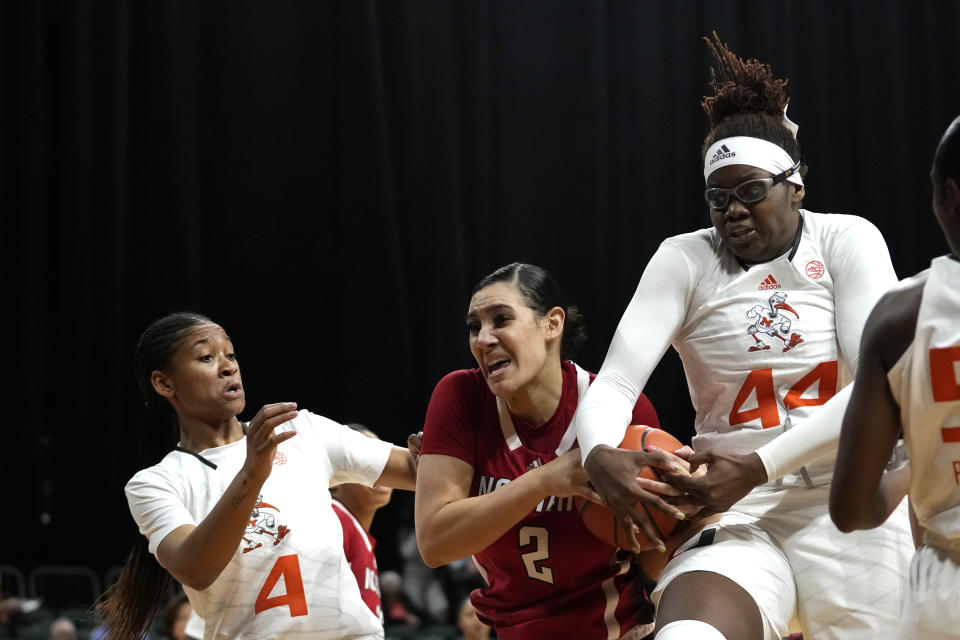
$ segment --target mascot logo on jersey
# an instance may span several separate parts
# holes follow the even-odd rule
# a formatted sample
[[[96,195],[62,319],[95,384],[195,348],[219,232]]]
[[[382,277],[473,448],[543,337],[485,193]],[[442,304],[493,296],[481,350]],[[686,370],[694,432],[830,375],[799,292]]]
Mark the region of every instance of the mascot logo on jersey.
[[[266,543],[276,546],[283,540],[290,531],[286,525],[276,525],[279,512],[278,508],[268,503],[262,501],[263,496],[259,495],[242,539],[244,546],[241,552],[246,553],[262,547]]]
[[[771,350],[771,346],[760,339],[761,335],[780,340],[783,344],[783,352],[789,351],[805,341],[798,332],[791,332],[792,320],[783,312],[787,312],[799,319],[799,315],[786,301],[787,294],[779,291],[769,297],[765,305],[758,304],[747,311],[746,316],[752,323],[746,328],[746,334],[753,338],[754,344],[749,347],[748,352]]]

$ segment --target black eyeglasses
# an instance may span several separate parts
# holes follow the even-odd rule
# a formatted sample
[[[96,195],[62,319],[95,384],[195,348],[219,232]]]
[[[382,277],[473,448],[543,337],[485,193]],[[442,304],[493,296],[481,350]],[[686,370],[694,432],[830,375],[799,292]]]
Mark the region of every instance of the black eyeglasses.
[[[764,199],[772,187],[779,183],[784,181],[799,170],[802,161],[798,161],[793,167],[771,177],[748,180],[732,188],[713,187],[707,188],[704,192],[705,199],[710,208],[721,211],[727,209],[731,194],[744,204],[750,204],[758,202]]]

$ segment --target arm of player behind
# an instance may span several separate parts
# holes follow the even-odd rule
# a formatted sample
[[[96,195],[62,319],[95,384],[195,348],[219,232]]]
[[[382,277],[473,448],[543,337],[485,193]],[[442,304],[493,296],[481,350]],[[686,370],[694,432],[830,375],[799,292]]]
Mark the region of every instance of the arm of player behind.
[[[412,491],[416,489],[418,465],[417,460],[410,448],[404,448],[393,446],[383,470],[375,484],[381,486]]]
[[[844,532],[875,527],[884,522],[903,498],[909,483],[909,471],[902,470],[885,478],[885,468],[897,441],[900,430],[900,410],[891,392],[887,378],[888,362],[885,352],[897,343],[898,325],[890,303],[890,296],[885,296],[873,311],[865,326],[858,369],[852,394],[843,419],[830,498],[830,515],[837,527]],[[900,355],[905,348],[904,344],[899,350]]]

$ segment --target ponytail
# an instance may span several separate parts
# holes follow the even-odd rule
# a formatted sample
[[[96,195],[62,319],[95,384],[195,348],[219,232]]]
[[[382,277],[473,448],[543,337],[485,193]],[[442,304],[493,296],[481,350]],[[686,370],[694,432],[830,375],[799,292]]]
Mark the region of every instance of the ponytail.
[[[111,586],[97,604],[96,609],[108,630],[107,640],[140,640],[169,595],[176,582],[149,551],[146,537],[138,534],[137,540],[127,559],[115,584]],[[153,371],[167,369],[171,357],[181,343],[188,330],[200,324],[213,324],[211,320],[199,314],[181,312],[169,314],[157,320],[146,329],[138,342],[134,358],[134,368],[140,390],[145,402],[140,457],[146,465],[156,463],[148,456],[162,447],[157,446],[162,438],[164,450],[168,449],[172,431],[175,439],[178,429],[176,414],[168,401],[155,392],[150,379]]]
[[[108,630],[105,640],[138,640],[145,637],[145,632],[164,603],[167,595],[176,584],[170,575],[157,561],[149,551],[146,537],[138,534],[138,539],[124,564],[118,579],[108,590],[95,607]]]

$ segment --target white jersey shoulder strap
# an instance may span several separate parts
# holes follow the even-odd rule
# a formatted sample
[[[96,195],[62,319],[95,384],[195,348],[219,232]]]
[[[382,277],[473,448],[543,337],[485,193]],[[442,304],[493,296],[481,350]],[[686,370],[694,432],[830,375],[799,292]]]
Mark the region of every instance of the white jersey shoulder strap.
[[[581,368],[576,363],[572,363],[575,368],[577,376],[578,404],[586,394],[590,384],[590,380],[589,373]],[[569,451],[573,443],[576,439],[576,432],[573,426],[573,420],[567,426],[563,437],[555,452],[559,456]]]
[[[522,443],[517,433],[508,408],[506,402],[497,396],[496,401],[501,430],[509,450],[513,451],[520,447]],[[578,403],[584,396],[590,384],[589,374],[575,363],[571,363],[575,366],[577,378]],[[576,434],[570,422],[556,450],[557,456],[561,455],[569,450],[576,438]]]

